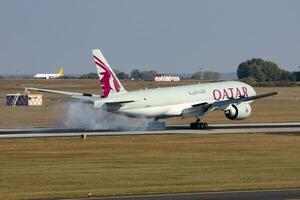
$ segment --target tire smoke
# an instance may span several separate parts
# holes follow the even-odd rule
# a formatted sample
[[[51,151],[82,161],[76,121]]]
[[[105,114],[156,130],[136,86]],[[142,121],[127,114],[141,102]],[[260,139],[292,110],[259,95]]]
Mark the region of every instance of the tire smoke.
[[[67,109],[66,118],[63,124],[67,127],[75,127],[82,128],[86,130],[145,130],[147,126],[148,121],[144,118],[138,119],[128,118],[128,117],[110,113],[96,109],[93,105],[74,102],[68,102],[67,105]]]

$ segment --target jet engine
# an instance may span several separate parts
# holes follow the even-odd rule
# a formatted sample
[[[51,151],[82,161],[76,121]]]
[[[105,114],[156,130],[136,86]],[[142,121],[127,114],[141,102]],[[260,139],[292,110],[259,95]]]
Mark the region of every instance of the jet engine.
[[[226,117],[231,120],[240,120],[245,119],[249,117],[251,113],[251,107],[248,103],[242,102],[244,103],[236,104],[232,104],[225,109],[224,112]]]

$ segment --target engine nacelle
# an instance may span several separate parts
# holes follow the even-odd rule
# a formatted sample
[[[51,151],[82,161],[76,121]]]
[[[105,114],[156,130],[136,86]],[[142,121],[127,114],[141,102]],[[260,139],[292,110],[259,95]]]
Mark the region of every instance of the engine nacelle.
[[[244,103],[236,104],[232,104],[225,109],[224,112],[226,117],[231,120],[240,120],[245,119],[249,117],[251,113],[251,108],[250,104],[243,102]]]

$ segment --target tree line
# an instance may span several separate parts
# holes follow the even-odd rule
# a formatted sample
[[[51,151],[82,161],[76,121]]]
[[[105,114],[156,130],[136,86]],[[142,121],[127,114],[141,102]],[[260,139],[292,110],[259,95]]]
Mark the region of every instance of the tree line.
[[[118,78],[124,80],[138,80],[149,81],[153,81],[156,76],[159,76],[163,74],[159,73],[155,70],[145,70],[141,71],[137,69],[134,69],[128,74],[119,70],[114,70],[115,73]],[[220,78],[220,73],[211,71],[200,71],[196,72],[189,77],[187,77],[188,79],[203,80],[219,80]],[[87,73],[89,74],[84,74],[78,77],[81,79],[98,79],[98,74],[96,73]]]
[[[154,80],[154,77],[160,75],[157,71],[154,70],[150,70],[140,71],[136,69],[130,72],[130,74],[128,74],[119,70],[114,70],[115,73],[118,78],[124,80]],[[98,79],[98,74],[96,73],[87,73],[89,74],[84,74],[78,77],[81,79]]]
[[[271,61],[267,61],[260,58],[253,58],[239,64],[237,70],[237,77],[241,80],[249,83],[253,85],[260,83],[291,82],[300,81],[300,71],[291,72],[280,68],[277,64]],[[123,72],[119,70],[114,70],[116,75],[119,79],[126,80],[136,80],[153,81],[156,76],[163,75],[155,70],[142,70],[134,69],[129,73]],[[205,80],[220,80],[220,73],[212,71],[197,71],[189,76],[185,76],[184,79]],[[88,73],[76,77],[68,76],[63,77],[65,78],[96,79],[98,79],[98,73]]]
[[[253,58],[251,59],[246,61],[239,64],[237,71],[237,74],[238,78],[246,81],[254,83],[257,82],[270,82],[289,81],[300,81],[300,71],[294,72],[290,72],[286,70],[282,69],[275,63],[270,61],[266,61],[260,58]]]

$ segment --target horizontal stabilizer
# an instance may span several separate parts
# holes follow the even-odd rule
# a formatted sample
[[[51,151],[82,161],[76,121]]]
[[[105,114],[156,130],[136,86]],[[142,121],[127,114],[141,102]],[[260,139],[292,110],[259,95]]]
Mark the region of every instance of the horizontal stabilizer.
[[[88,104],[94,104],[94,102],[89,100],[74,99],[64,99],[59,101],[61,101],[62,102],[69,103],[73,103]]]
[[[56,90],[45,89],[39,88],[26,87],[23,89],[27,90],[31,90],[34,91],[50,93],[66,95],[74,98],[86,101],[90,101],[93,102],[102,98],[102,96],[96,94],[80,93],[64,91]]]

